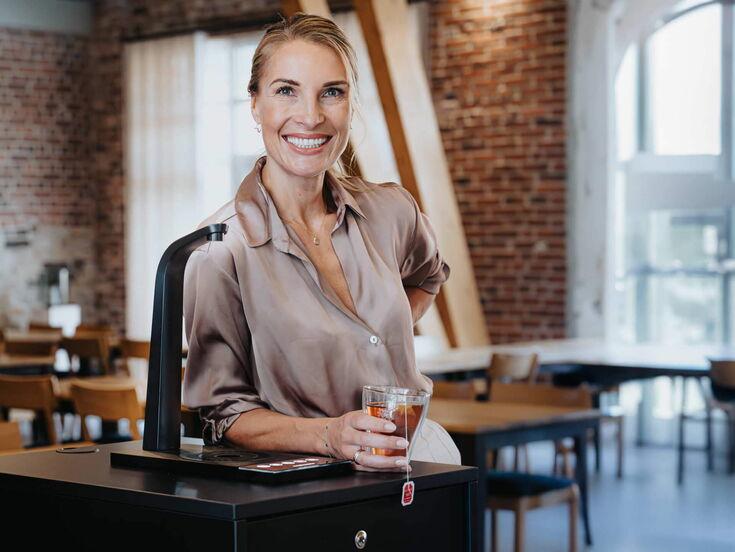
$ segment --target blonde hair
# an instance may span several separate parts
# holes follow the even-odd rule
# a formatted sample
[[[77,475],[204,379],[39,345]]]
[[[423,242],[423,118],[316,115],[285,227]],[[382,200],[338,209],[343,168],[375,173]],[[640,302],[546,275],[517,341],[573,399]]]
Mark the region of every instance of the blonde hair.
[[[268,26],[254,53],[252,64],[251,77],[248,84],[248,91],[251,96],[256,96],[259,91],[259,85],[266,64],[275,49],[282,44],[296,40],[301,40],[324,46],[335,52],[344,64],[350,86],[349,100],[352,113],[358,111],[357,94],[357,74],[355,53],[344,32],[331,20],[318,16],[299,12],[290,17]],[[355,192],[365,191],[367,187],[358,179],[350,179],[340,157],[327,171],[328,175],[350,191]],[[350,163],[354,162],[354,150]]]

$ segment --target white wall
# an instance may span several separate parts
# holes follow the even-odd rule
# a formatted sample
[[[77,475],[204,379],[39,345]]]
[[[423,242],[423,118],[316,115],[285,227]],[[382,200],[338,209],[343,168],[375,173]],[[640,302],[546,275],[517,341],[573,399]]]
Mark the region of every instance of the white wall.
[[[569,0],[569,32],[567,120],[568,133],[567,227],[568,259],[567,329],[568,336],[591,337],[606,337],[611,331],[613,267],[613,171],[615,163],[614,92],[615,73],[628,45],[676,5],[680,0]]]

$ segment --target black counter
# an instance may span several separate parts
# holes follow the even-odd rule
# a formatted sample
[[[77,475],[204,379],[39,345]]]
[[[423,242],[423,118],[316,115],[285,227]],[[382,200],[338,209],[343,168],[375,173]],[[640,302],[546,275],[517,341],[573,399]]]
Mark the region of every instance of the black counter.
[[[368,534],[366,550],[392,551],[471,550],[471,510],[477,479],[477,469],[412,461],[416,493],[414,504],[402,508],[400,498],[405,475],[398,473],[360,473],[276,486],[175,474],[170,472],[111,467],[109,453],[141,447],[141,441],[100,446],[96,454],[64,454],[45,452],[0,457],[0,526],[20,536],[30,551],[45,547],[56,550],[203,550],[273,551],[282,550],[356,550],[355,535],[362,530]]]

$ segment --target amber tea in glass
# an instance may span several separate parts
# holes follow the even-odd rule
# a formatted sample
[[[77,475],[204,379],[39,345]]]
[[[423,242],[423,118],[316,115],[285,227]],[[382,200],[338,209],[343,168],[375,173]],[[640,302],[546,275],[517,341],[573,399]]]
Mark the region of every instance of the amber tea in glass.
[[[430,395],[426,391],[386,386],[363,386],[363,411],[372,416],[388,420],[395,424],[396,430],[389,435],[406,438],[409,443],[409,450],[373,448],[369,451],[373,454],[388,456],[407,456],[410,461],[410,456],[413,445],[413,438],[418,432],[427,413]]]

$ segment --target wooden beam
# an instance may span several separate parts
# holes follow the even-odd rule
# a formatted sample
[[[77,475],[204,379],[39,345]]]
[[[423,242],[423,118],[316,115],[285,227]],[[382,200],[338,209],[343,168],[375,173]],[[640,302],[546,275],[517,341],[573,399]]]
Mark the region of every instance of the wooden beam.
[[[365,0],[355,2],[355,7],[367,45],[373,71],[384,112],[401,182],[414,196],[432,221],[442,253],[452,268],[452,276],[444,286],[436,302],[450,343],[454,346],[486,345],[489,341],[486,326],[475,278],[440,134],[428,83],[417,44],[408,38],[408,6],[405,0]]]
[[[330,19],[332,18],[331,11],[326,0],[282,0],[281,2],[282,12],[288,17],[300,12],[316,15]]]

